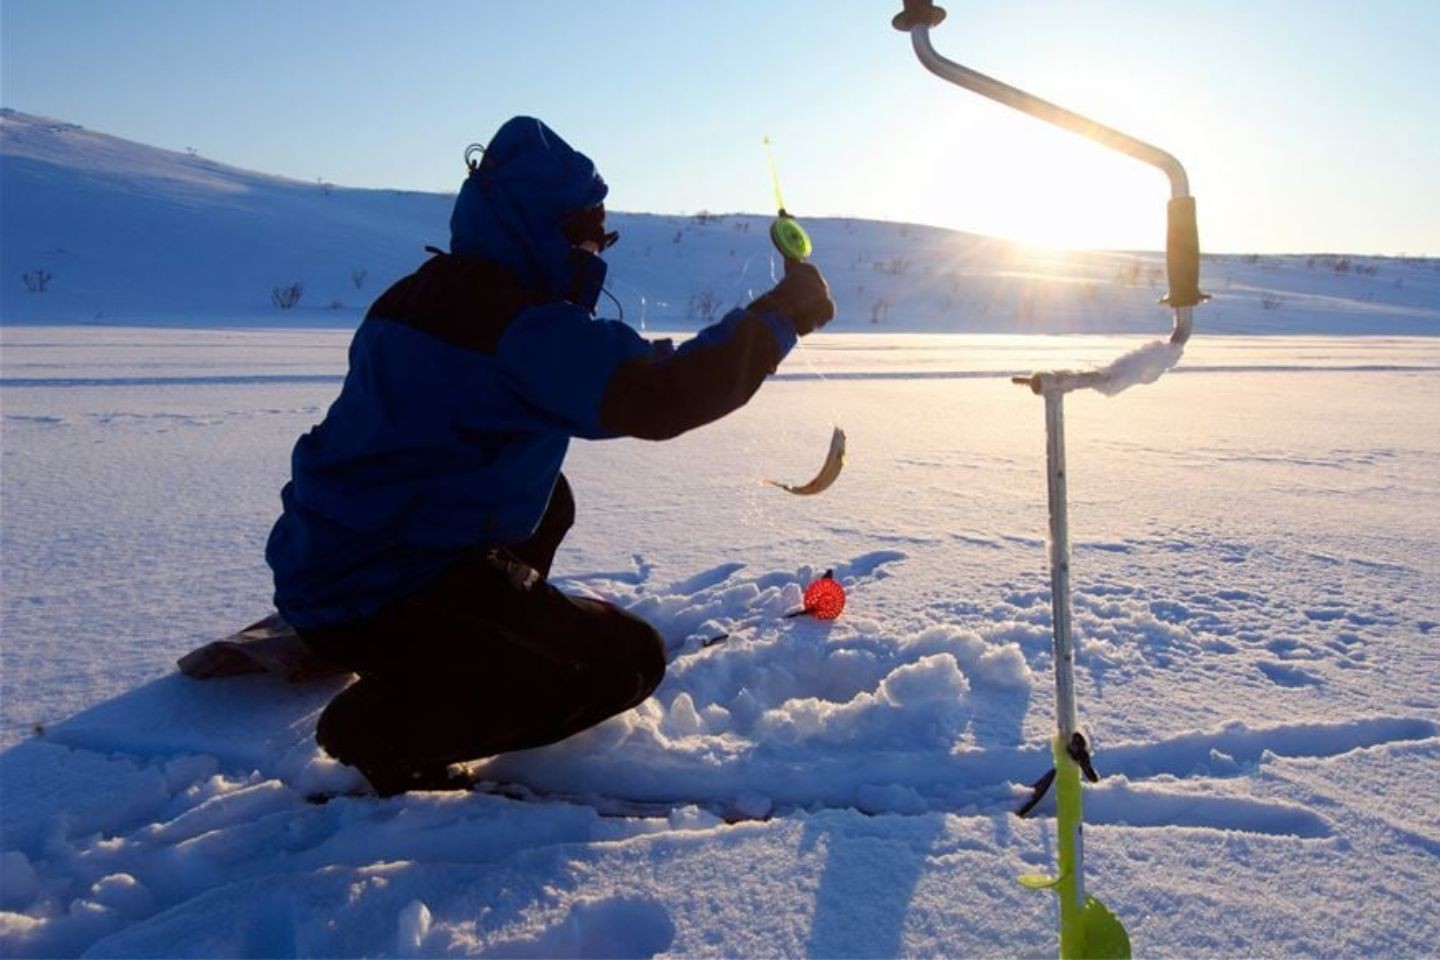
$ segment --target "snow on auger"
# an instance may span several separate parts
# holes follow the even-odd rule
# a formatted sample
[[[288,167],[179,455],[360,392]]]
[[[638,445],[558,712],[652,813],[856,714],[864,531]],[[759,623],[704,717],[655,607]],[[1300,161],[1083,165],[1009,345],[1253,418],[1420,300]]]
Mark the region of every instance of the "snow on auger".
[[[1188,178],[1181,164],[1170,153],[941,57],[930,44],[929,31],[945,19],[945,11],[930,0],[903,0],[903,10],[891,20],[896,29],[909,33],[916,55],[925,67],[945,80],[1083,136],[1161,169],[1171,183],[1166,250],[1169,292],[1160,302],[1175,309],[1174,325],[1169,339],[1153,341],[1095,370],[1038,372],[1014,380],[1045,399],[1051,593],[1054,646],[1057,733],[1052,744],[1055,767],[1035,782],[1032,797],[1017,812],[1023,816],[1036,806],[1053,784],[1056,791],[1058,875],[1024,875],[1018,879],[1029,888],[1056,890],[1060,904],[1059,952],[1061,957],[1130,957],[1130,943],[1123,925],[1101,901],[1085,893],[1083,873],[1081,774],[1093,782],[1098,780],[1084,735],[1080,733],[1074,684],[1074,650],[1072,635],[1063,399],[1066,392],[1089,387],[1111,396],[1135,384],[1152,382],[1177,363],[1191,332],[1193,308],[1208,298],[1199,291],[1199,248],[1194,199],[1189,194]]]

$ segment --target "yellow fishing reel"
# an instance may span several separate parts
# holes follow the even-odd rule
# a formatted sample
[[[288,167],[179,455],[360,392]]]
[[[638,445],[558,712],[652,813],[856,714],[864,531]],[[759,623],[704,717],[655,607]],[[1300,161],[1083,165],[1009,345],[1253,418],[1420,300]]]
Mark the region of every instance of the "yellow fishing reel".
[[[816,249],[801,223],[783,209],[770,225],[770,241],[780,253],[793,261],[805,261]]]
[[[808,234],[798,220],[788,214],[785,210],[781,209],[770,227],[770,237],[773,244],[783,256],[799,261],[807,260],[813,251],[813,244]]]
[[[800,223],[786,211],[776,171],[770,138],[766,136],[763,141],[766,149],[778,212],[777,217],[770,226],[770,238],[774,246],[784,257],[798,261],[806,261],[813,251],[813,245],[808,234]]]

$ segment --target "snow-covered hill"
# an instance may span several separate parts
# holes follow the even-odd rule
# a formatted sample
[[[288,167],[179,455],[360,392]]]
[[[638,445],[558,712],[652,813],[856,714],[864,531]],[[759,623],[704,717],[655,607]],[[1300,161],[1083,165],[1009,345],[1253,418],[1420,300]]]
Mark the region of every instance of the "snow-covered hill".
[[[425,244],[447,245],[450,195],[350,188],[280,178],[230,167],[203,157],[161,150],[53,120],[4,109],[0,116],[0,323],[138,323],[152,325],[353,325],[379,291],[423,260]],[[806,220],[840,309],[834,330],[994,332],[1158,332],[1169,328],[1168,312],[1154,303],[1164,288],[1163,258],[1157,253],[1101,252],[1066,254],[1021,249],[1005,241],[917,225],[844,219]],[[1197,318],[1206,332],[1440,334],[1440,260],[1323,256],[1211,256],[1205,262],[1202,285],[1216,297]],[[611,288],[629,322],[639,327],[687,328],[768,288],[775,265],[767,237],[768,215],[752,214],[674,216],[615,213],[611,218],[624,240],[611,254]],[[299,284],[299,303],[282,310],[271,295]]]

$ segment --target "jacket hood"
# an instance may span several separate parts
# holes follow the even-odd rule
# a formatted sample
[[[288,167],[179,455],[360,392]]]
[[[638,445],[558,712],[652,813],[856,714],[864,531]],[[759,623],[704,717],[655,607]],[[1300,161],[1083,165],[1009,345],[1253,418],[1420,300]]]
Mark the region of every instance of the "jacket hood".
[[[462,185],[451,218],[451,250],[453,254],[491,259],[510,269],[528,286],[592,310],[605,274],[605,262],[574,247],[565,237],[562,225],[568,214],[601,204],[609,191],[590,158],[575,150],[539,119],[521,116],[505,122],[486,146],[482,160]]]

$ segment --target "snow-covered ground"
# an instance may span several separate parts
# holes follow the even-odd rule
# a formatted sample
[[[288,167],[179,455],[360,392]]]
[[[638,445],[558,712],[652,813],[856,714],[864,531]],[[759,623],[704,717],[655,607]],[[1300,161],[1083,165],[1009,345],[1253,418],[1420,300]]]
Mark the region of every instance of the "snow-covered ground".
[[[577,443],[569,463],[581,516],[556,565],[563,583],[623,603],[657,623],[677,657],[655,699],[558,746],[497,760],[490,775],[563,796],[550,801],[439,794],[307,804],[305,794],[356,782],[313,746],[313,719],[337,683],[290,688],[262,678],[200,683],[173,674],[173,658],[266,613],[270,585],[261,554],[294,438],[322,415],[343,374],[347,330],[1,328],[4,754],[0,754],[0,953],[13,956],[300,955],[1047,955],[1054,949],[1054,897],[1023,891],[1013,876],[1052,864],[1053,824],[1008,813],[1023,784],[1044,772],[1052,705],[1041,403],[1008,374],[1108,361],[1135,338],[824,334],[811,338],[742,412],[670,443]],[[1176,372],[1112,399],[1077,393],[1067,403],[1080,707],[1104,781],[1086,791],[1088,886],[1115,909],[1144,955],[1430,955],[1440,935],[1432,904],[1440,882],[1440,698],[1435,639],[1440,617],[1440,340],[1348,337],[1205,337],[1202,329]],[[823,456],[832,422],[849,433],[849,463],[837,484],[820,497],[794,498],[759,481],[808,479]],[[835,624],[785,618],[806,581],[831,566],[850,594]],[[661,802],[625,819],[602,797]]]
[[[322,416],[343,377],[347,340],[366,303],[447,237],[448,197],[297,182],[0,110],[0,784],[0,956],[483,955],[499,956],[1050,955],[1056,904],[1013,880],[1053,862],[1052,807],[1023,822],[1008,811],[1045,767],[1052,714],[1042,404],[1008,375],[1105,363],[1168,328],[1161,256],[1142,252],[1048,253],[936,228],[847,220],[807,221],[841,312],[832,327],[805,342],[744,411],[670,443],[577,443],[568,465],[581,515],[555,570],[566,588],[614,599],[655,622],[670,643],[674,664],[652,701],[559,746],[495,760],[487,775],[530,788],[529,800],[486,793],[305,801],[358,783],[313,745],[314,718],[342,681],[290,687],[262,677],[200,683],[175,675],[174,658],[266,614],[271,584],[261,555],[294,439]],[[1088,885],[1122,917],[1141,955],[1423,956],[1439,941],[1440,782],[1440,337],[1440,265],[1435,260],[1334,255],[1206,257],[1196,335],[1176,371],[1112,399],[1079,393],[1066,402],[1081,714],[1105,779],[1086,791]],[[684,332],[771,284],[765,216],[617,214],[610,285],[630,324]],[[787,619],[807,581],[832,567],[850,595],[838,622]],[[849,433],[849,464],[820,497],[793,498],[761,480],[803,482],[816,471],[836,423]],[[270,295],[295,283],[304,293],[285,310]]]

